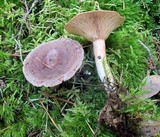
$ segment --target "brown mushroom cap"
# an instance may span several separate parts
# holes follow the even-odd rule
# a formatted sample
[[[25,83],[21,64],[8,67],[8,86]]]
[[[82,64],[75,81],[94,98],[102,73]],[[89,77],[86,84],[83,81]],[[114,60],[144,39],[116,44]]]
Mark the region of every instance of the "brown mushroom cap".
[[[82,36],[92,42],[98,39],[103,39],[105,40],[110,34],[113,30],[123,23],[124,20],[123,17],[120,16],[118,12],[112,11],[105,11],[102,10],[98,11],[93,11],[81,13],[77,15],[68,22],[65,26],[65,28],[68,32]]]
[[[146,91],[144,94],[143,93],[141,97],[145,98],[149,98],[157,94],[160,90],[160,76],[156,75],[151,75],[153,76],[149,76],[144,79],[144,81],[146,81],[145,85],[142,87],[143,88],[141,89]]]
[[[35,86],[40,87],[40,86],[51,87],[58,85],[64,81],[65,81],[71,78],[81,66],[84,56],[84,52],[82,46],[77,42],[73,40],[67,38],[63,38],[57,40],[51,41],[40,45],[30,52],[24,61],[23,71],[24,75],[29,82]]]

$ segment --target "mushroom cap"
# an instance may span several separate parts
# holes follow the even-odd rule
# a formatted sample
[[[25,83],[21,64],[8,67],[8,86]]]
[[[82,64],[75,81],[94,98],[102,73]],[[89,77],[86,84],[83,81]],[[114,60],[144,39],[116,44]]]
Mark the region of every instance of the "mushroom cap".
[[[67,80],[71,78],[81,66],[84,56],[84,52],[82,46],[77,42],[71,39],[65,38],[61,38],[63,39],[54,40],[40,45],[31,51],[27,56],[24,61],[23,67],[23,71],[24,75],[29,82],[33,85],[38,87],[43,86],[48,87],[52,87],[61,84],[62,82]]]
[[[84,12],[77,15],[68,22],[65,26],[65,28],[68,32],[82,36],[92,42],[98,39],[104,39],[105,41],[112,31],[124,22],[124,18],[121,16],[120,16],[118,12],[112,11],[106,11],[100,10],[98,11],[94,11]]]
[[[155,121],[149,120],[150,121],[142,122],[140,128],[143,135],[143,137],[152,137],[159,133],[160,131],[160,120]]]
[[[145,83],[146,82],[144,86],[143,85],[142,90],[143,90],[147,91],[143,94],[142,93],[141,99],[142,97],[145,98],[149,98],[157,94],[160,90],[160,76],[156,75],[151,75],[153,76],[149,76],[144,79]]]

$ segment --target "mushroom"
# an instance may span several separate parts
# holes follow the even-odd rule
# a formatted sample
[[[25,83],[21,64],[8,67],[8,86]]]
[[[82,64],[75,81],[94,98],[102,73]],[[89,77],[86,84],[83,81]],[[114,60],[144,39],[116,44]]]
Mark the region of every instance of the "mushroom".
[[[108,90],[109,87],[104,83],[107,78],[111,85],[114,83],[114,79],[109,66],[107,62],[106,55],[105,41],[113,30],[123,23],[124,19],[117,12],[113,11],[106,11],[100,10],[98,11],[92,11],[81,13],[77,15],[68,22],[65,26],[65,28],[68,32],[82,36],[93,43],[93,47],[96,65],[97,70],[99,77],[101,81]]]
[[[141,133],[143,134],[143,137],[152,137],[157,135],[160,131],[160,120],[154,121],[150,120],[148,121],[142,122],[140,126]]]
[[[77,42],[71,39],[67,38],[61,38],[63,39],[54,40],[40,45],[31,51],[27,56],[24,61],[23,68],[23,72],[26,79],[33,85],[38,87],[42,86],[49,87],[53,87],[62,83],[62,82],[67,80],[71,78],[81,66],[84,56],[84,52],[82,46]]]
[[[160,90],[160,76],[156,75],[151,75],[153,76],[148,76],[143,80],[145,83],[145,84],[142,88],[142,90],[147,91],[141,95],[141,98],[149,98],[157,94]]]

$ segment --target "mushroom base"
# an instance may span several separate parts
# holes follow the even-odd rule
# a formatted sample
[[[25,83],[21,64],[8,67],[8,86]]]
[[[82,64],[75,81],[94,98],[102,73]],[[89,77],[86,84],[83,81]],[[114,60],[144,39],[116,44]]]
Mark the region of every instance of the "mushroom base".
[[[100,125],[101,124],[104,123],[106,127],[115,133],[116,133],[118,137],[137,137],[141,134],[138,129],[139,127],[139,123],[143,120],[139,118],[131,118],[129,113],[123,113],[123,111],[127,104],[120,99],[119,95],[120,93],[126,94],[127,92],[127,90],[125,88],[121,87],[117,87],[116,91],[118,91],[117,92],[113,92],[109,92],[108,97],[108,101],[104,107],[101,111],[99,115],[98,121]],[[116,93],[119,91],[120,91],[119,93]]]

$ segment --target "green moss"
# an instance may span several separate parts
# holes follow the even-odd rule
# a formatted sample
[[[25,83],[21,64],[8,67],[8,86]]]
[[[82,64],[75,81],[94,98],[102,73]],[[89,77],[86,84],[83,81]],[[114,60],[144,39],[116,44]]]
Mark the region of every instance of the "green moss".
[[[86,0],[80,3],[76,0],[61,0],[55,1],[47,0],[38,2],[26,18],[26,8],[23,2],[11,0],[0,1],[0,79],[5,83],[5,87],[0,85],[0,136],[7,137],[23,137],[35,133],[41,136],[68,136],[70,137],[75,136],[79,137],[84,136],[92,136],[92,132],[88,125],[95,131],[97,124],[97,120],[98,114],[106,102],[106,95],[103,90],[98,79],[93,58],[89,48],[85,48],[86,53],[83,68],[90,66],[91,75],[86,79],[78,73],[74,78],[75,81],[71,80],[68,83],[72,86],[61,85],[57,93],[48,88],[36,88],[27,82],[23,75],[22,70],[24,56],[18,57],[12,56],[13,53],[28,53],[39,44],[48,41],[63,37],[69,37],[80,42],[82,45],[86,46],[90,43],[82,37],[76,36],[68,33],[64,28],[65,23],[75,15],[84,11],[88,11],[100,9],[107,10],[114,10],[119,12],[125,19],[124,25],[120,27],[112,33],[106,41],[108,60],[116,79],[131,91],[140,87],[140,83],[147,72],[147,62],[148,54],[138,41],[139,39],[149,47],[156,61],[156,55],[153,42],[152,30],[159,27],[156,23],[159,16],[159,7],[160,5],[158,1],[154,2],[150,0],[145,1],[143,0],[136,1],[132,0],[119,1],[115,0],[100,0],[96,1],[90,0]],[[159,117],[157,108],[154,104],[144,100],[140,102],[142,105],[139,109],[133,101],[128,102],[128,106],[124,112],[135,114],[136,110],[139,110],[139,114],[142,113],[141,109],[150,110],[155,113],[155,117]],[[43,100],[45,106],[52,117],[61,129],[60,133],[53,125],[45,111],[41,105],[40,100]],[[109,137],[114,136],[114,133],[110,133],[104,126],[98,131],[98,136],[103,137]],[[65,99],[70,98],[76,105],[69,105],[68,103],[64,108],[65,103],[56,99],[51,97],[53,95]],[[28,7],[32,6],[33,1],[27,1]],[[44,97],[42,93],[46,93],[48,95]],[[143,105],[150,104],[143,108]],[[136,90],[136,92],[140,92],[140,90]],[[64,110],[61,112],[63,106]]]

